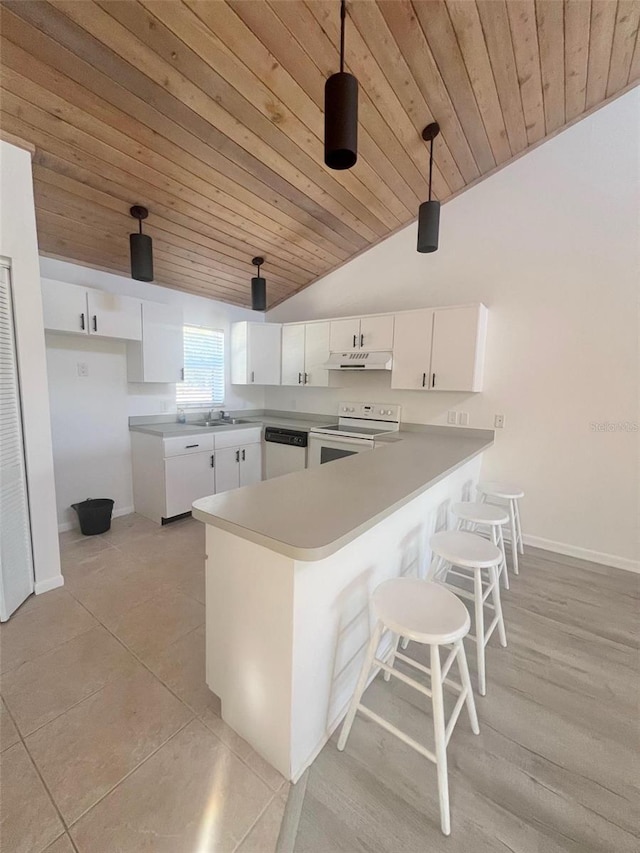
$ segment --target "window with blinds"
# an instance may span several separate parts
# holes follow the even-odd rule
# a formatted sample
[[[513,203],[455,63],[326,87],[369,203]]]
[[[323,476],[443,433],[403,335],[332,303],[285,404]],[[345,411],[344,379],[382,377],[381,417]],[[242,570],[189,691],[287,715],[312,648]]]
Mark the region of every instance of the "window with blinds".
[[[225,392],[224,359],[224,331],[198,326],[184,325],[184,381],[177,384],[177,406],[183,408],[208,408],[223,404]]]

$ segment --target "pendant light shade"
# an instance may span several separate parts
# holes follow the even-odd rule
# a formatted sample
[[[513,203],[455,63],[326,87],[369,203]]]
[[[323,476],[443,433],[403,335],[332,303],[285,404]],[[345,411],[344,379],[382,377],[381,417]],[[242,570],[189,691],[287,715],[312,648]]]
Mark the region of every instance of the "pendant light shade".
[[[418,236],[417,251],[421,253],[430,253],[436,251],[438,247],[440,212],[440,202],[436,200],[429,200],[421,204],[419,208],[418,225]]]
[[[433,145],[433,141],[440,131],[438,123],[433,122],[424,129],[422,135],[424,140],[430,142],[429,187],[429,200],[419,205],[417,251],[421,253],[430,253],[438,250],[440,214],[440,202],[432,199]]]
[[[266,297],[266,279],[260,276],[260,267],[264,262],[264,258],[260,257],[256,257],[252,259],[252,264],[257,267],[257,275],[251,279],[251,303],[252,310],[259,311],[265,311],[267,306]]]
[[[142,220],[148,218],[148,212],[147,208],[137,205],[130,208],[130,215],[139,220],[139,232],[130,234],[130,253],[131,275],[133,279],[147,282],[151,282],[154,278],[152,240],[150,236],[142,233]]]
[[[344,46],[346,7],[345,0],[341,0],[340,71],[330,76],[325,83],[325,164],[330,168],[336,170],[345,170],[351,168],[357,161],[358,109],[358,81],[354,76],[344,71]]]

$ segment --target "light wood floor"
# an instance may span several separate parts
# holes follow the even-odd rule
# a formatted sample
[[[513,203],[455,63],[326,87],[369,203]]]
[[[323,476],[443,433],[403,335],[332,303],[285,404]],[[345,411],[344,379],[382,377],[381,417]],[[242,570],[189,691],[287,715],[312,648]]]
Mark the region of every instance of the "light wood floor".
[[[431,850],[452,853],[636,853],[640,848],[639,654],[640,576],[528,547],[519,574],[503,597],[509,645],[503,650],[494,635],[487,651],[488,694],[476,700],[482,733],[474,737],[463,712],[448,749],[453,834],[447,840],[440,834],[435,766],[376,725],[358,716],[344,754],[337,751],[335,735],[310,769],[294,853],[424,853]],[[364,702],[423,742],[433,743],[431,714],[422,696],[394,679],[387,685],[378,677],[365,694]],[[425,662],[424,649],[411,643],[409,652]],[[469,642],[467,653],[475,684],[474,650]]]

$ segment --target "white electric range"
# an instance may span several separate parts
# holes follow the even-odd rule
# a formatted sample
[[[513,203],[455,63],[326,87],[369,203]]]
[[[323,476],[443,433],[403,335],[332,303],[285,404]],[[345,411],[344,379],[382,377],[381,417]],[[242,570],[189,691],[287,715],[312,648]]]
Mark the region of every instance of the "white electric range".
[[[336,424],[325,427],[313,427],[309,434],[308,468],[361,452],[375,449],[380,443],[376,444],[376,439],[399,430],[400,424],[400,406],[389,404],[344,402],[339,404],[339,416]]]

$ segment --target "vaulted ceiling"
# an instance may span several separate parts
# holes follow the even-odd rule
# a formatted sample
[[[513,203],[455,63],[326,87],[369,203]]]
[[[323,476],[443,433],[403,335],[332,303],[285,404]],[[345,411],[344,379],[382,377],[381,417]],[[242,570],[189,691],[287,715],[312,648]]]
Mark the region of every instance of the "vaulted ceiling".
[[[144,204],[151,210],[144,230],[154,238],[156,283],[243,305],[250,304],[251,257],[264,254],[270,306],[412,220],[427,194],[428,150],[419,133],[427,123],[437,119],[443,132],[435,144],[434,192],[446,200],[630,86],[640,78],[639,0],[349,0],[346,40],[347,67],[360,81],[358,162],[352,170],[334,173],[323,165],[323,90],[325,78],[338,69],[339,7],[337,0],[116,0],[3,0],[1,5],[2,67],[1,128],[35,145],[34,176],[39,241],[41,253],[128,274],[128,234],[137,228],[128,211],[132,204]]]

